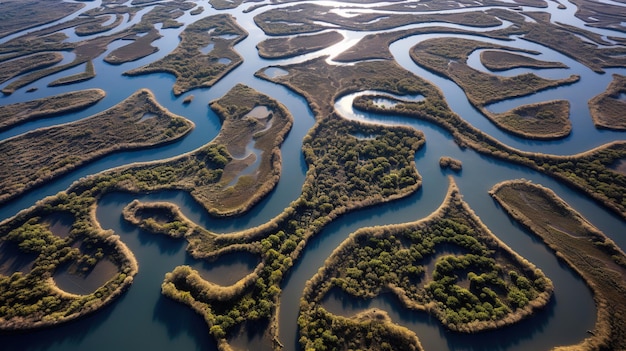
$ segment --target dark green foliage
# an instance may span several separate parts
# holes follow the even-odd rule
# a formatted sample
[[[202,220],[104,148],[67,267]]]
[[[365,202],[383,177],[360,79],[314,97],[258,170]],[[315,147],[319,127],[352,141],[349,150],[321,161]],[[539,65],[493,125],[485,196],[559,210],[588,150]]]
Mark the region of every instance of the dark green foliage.
[[[454,184],[445,202],[436,213],[421,221],[393,226],[365,228],[355,233],[340,246],[326,262],[324,267],[307,284],[301,304],[300,326],[302,336],[300,340],[302,346],[308,348],[326,338],[316,326],[322,322],[318,318],[333,319],[331,330],[336,333],[334,325],[344,318],[320,313],[324,305],[324,298],[333,289],[338,289],[356,298],[373,298],[384,293],[391,293],[397,296],[406,308],[428,311],[449,328],[456,331],[473,332],[494,328],[517,321],[546,304],[552,292],[552,284],[542,273],[500,243],[479,220],[461,199]]]

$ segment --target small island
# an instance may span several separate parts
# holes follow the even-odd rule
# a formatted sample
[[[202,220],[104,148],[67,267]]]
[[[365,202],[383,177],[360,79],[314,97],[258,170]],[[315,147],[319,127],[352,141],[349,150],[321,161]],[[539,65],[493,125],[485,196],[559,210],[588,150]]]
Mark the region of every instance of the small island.
[[[105,90],[97,89],[90,89],[86,90],[76,91],[31,101],[0,106],[0,130],[5,130],[20,124],[39,119],[48,118],[82,110],[95,104],[105,97]]]
[[[359,348],[380,349],[384,339],[361,339],[353,337],[336,337],[340,335],[355,335],[364,330],[365,325],[352,318],[342,322],[324,309],[324,297],[333,290],[340,290],[347,299],[367,299],[386,293],[400,300],[402,307],[426,312],[433,315],[449,329],[460,332],[475,333],[483,330],[499,328],[525,318],[548,303],[553,289],[551,281],[539,270],[505,245],[485,226],[462,199],[458,189],[450,177],[451,183],[444,202],[434,213],[418,222],[361,229],[353,234],[332,253],[321,270],[307,283],[302,300],[299,322],[301,334],[300,343],[304,350],[321,344],[343,350]],[[394,349],[407,350],[422,349],[410,342],[415,338],[405,337],[403,342],[394,345]],[[387,331],[393,335],[394,327]],[[388,322],[384,326],[394,326]]]
[[[589,350],[606,349],[617,350],[626,348],[626,303],[624,299],[626,288],[626,254],[601,232],[588,222],[550,189],[522,180],[514,180],[497,184],[491,189],[490,193],[506,211],[513,218],[541,239],[555,252],[557,256],[575,270],[585,281],[593,291],[598,311],[598,317],[595,328],[590,332],[591,336],[582,341],[581,344],[563,348],[567,350]]]
[[[210,87],[218,80],[241,63],[243,59],[237,52],[233,50],[233,46],[247,36],[247,32],[237,24],[232,15],[220,14],[201,19],[188,26],[181,34],[181,41],[178,47],[165,58],[125,73],[127,75],[133,76],[158,72],[170,73],[176,76],[177,80],[173,88],[174,95],[178,96],[192,89],[200,87]]]
[[[604,92],[596,96],[589,101],[589,108],[595,125],[599,128],[619,130],[626,130],[626,76],[614,74],[613,80]]]

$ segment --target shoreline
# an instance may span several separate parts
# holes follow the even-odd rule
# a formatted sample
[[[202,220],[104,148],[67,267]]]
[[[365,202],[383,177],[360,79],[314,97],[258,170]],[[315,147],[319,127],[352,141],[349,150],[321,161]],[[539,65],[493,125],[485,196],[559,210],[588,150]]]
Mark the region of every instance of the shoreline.
[[[597,320],[593,331],[589,331],[590,335],[578,345],[564,346],[556,349],[562,351],[574,350],[623,349],[626,345],[624,334],[624,313],[626,313],[626,306],[623,302],[623,293],[626,289],[624,281],[626,274],[626,255],[609,239],[560,198],[551,190],[540,185],[534,184],[528,181],[512,180],[496,184],[490,191],[490,195],[503,207],[507,214],[544,242],[555,254],[558,258],[579,274],[592,291],[597,308]],[[558,234],[543,223],[535,223],[547,221],[543,219],[535,221],[526,216],[528,210],[515,205],[509,195],[499,193],[521,187],[527,191],[536,191],[540,192],[546,203],[551,202],[567,211],[572,220],[578,223],[587,236],[578,238],[574,237],[563,238]],[[531,206],[530,202],[524,206]],[[619,262],[613,262],[619,258]]]

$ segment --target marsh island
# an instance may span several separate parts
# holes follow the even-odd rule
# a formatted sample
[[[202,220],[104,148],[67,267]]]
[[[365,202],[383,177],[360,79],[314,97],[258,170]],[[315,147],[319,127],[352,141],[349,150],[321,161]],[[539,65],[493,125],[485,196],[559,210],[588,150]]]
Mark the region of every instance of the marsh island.
[[[294,350],[618,350],[626,348],[626,254],[626,148],[624,107],[626,103],[626,5],[618,1],[362,1],[117,1],[9,0],[0,2],[0,256],[0,343],[5,350],[109,350],[113,349]]]

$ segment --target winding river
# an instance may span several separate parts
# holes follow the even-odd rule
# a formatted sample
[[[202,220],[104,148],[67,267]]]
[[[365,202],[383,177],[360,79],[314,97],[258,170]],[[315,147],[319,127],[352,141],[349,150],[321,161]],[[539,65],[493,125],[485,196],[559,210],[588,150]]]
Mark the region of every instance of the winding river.
[[[193,260],[186,254],[184,241],[151,235],[125,223],[121,216],[122,208],[135,198],[145,201],[167,201],[177,204],[188,218],[218,233],[226,233],[261,225],[277,215],[299,195],[306,168],[301,152],[302,139],[314,123],[313,115],[302,97],[283,87],[255,78],[253,73],[268,66],[299,62],[323,55],[333,55],[346,49],[371,32],[340,31],[345,40],[326,49],[289,59],[267,60],[258,57],[256,44],[268,37],[253,23],[253,17],[270,6],[244,13],[245,6],[230,11],[250,35],[235,47],[245,62],[210,89],[198,89],[178,97],[172,94],[173,77],[166,74],[154,74],[135,77],[122,76],[124,72],[163,57],[177,46],[182,28],[159,30],[164,37],[152,43],[160,49],[157,53],[135,62],[114,66],[102,61],[108,53],[125,43],[116,41],[94,62],[97,75],[93,80],[64,87],[46,88],[47,83],[85,69],[81,67],[43,79],[0,99],[0,104],[19,102],[80,89],[103,88],[108,94],[101,102],[81,112],[28,123],[0,133],[2,140],[33,129],[78,120],[113,106],[140,88],[150,87],[159,102],[171,111],[193,121],[197,128],[181,140],[163,147],[114,154],[100,159],[24,195],[0,208],[0,219],[8,218],[42,198],[62,190],[81,177],[125,164],[166,158],[193,150],[212,140],[220,130],[219,118],[208,108],[208,102],[222,96],[238,83],[244,83],[282,102],[294,116],[294,125],[282,148],[283,174],[275,190],[244,216],[232,219],[213,219],[185,192],[169,191],[146,195],[110,194],[99,201],[97,216],[103,228],[113,229],[136,255],[140,269],[131,288],[115,302],[93,315],[55,328],[14,335],[0,335],[0,345],[7,350],[122,350],[139,349],[162,350],[210,350],[216,348],[202,319],[186,307],[161,296],[160,287],[164,275],[178,265],[189,264],[202,271],[203,276],[215,279],[226,271],[237,276],[253,269],[254,263],[246,258],[215,262],[216,268]],[[415,221],[428,215],[440,205],[447,190],[449,173],[438,167],[439,156],[451,156],[463,162],[463,171],[454,177],[465,200],[488,227],[509,246],[545,272],[555,285],[555,295],[547,307],[532,318],[504,329],[475,335],[463,335],[449,332],[426,313],[405,311],[394,297],[384,295],[368,301],[356,300],[338,293],[329,294],[325,302],[332,313],[350,315],[371,307],[387,310],[393,321],[414,330],[426,350],[546,350],[556,346],[580,342],[594,325],[596,311],[590,290],[574,272],[562,263],[540,242],[509,219],[486,192],[496,183],[508,179],[525,178],[549,187],[624,249],[626,245],[626,222],[588,198],[545,176],[516,165],[484,157],[470,150],[460,150],[447,132],[431,124],[406,118],[378,115],[353,111],[351,101],[359,93],[340,97],[336,102],[337,109],[344,118],[391,125],[408,125],[425,132],[426,144],[416,154],[416,167],[423,178],[423,186],[418,192],[401,200],[347,214],[329,225],[316,237],[312,239],[284,282],[280,312],[280,338],[286,350],[298,350],[296,324],[299,300],[304,286],[335,248],[353,231],[368,226]],[[623,139],[623,133],[595,130],[588,113],[587,100],[605,89],[614,73],[626,74],[626,70],[613,69],[601,75],[552,50],[516,37],[513,41],[500,41],[464,35],[458,36],[541,52],[540,60],[565,62],[569,69],[535,70],[538,75],[558,79],[573,74],[582,75],[579,83],[492,105],[488,109],[499,112],[527,103],[567,98],[572,105],[573,134],[559,141],[529,141],[511,136],[499,130],[471,106],[459,86],[416,65],[409,58],[409,48],[421,41],[448,34],[433,33],[413,36],[392,43],[390,50],[400,65],[440,87],[452,109],[473,125],[509,145],[523,150],[559,154],[578,153],[613,140]],[[575,7],[570,3],[561,11],[552,2],[548,9],[558,21],[578,26],[583,25],[573,16]],[[207,8],[200,16],[187,13],[177,20],[187,24],[218,11]],[[474,53],[469,62],[474,68],[483,69]],[[606,36],[619,34],[606,30],[585,28]],[[190,94],[196,95],[192,103],[183,105],[182,100]],[[426,26],[464,27],[442,23],[431,23]],[[87,2],[89,8],[100,7],[101,1]],[[312,1],[317,4],[338,5],[333,1]],[[29,87],[38,87],[37,92],[25,93]],[[369,11],[368,5],[351,5]],[[67,30],[70,40],[79,39]],[[119,26],[129,26],[128,19]],[[500,74],[520,74],[516,71]],[[73,18],[74,14],[59,22]]]

